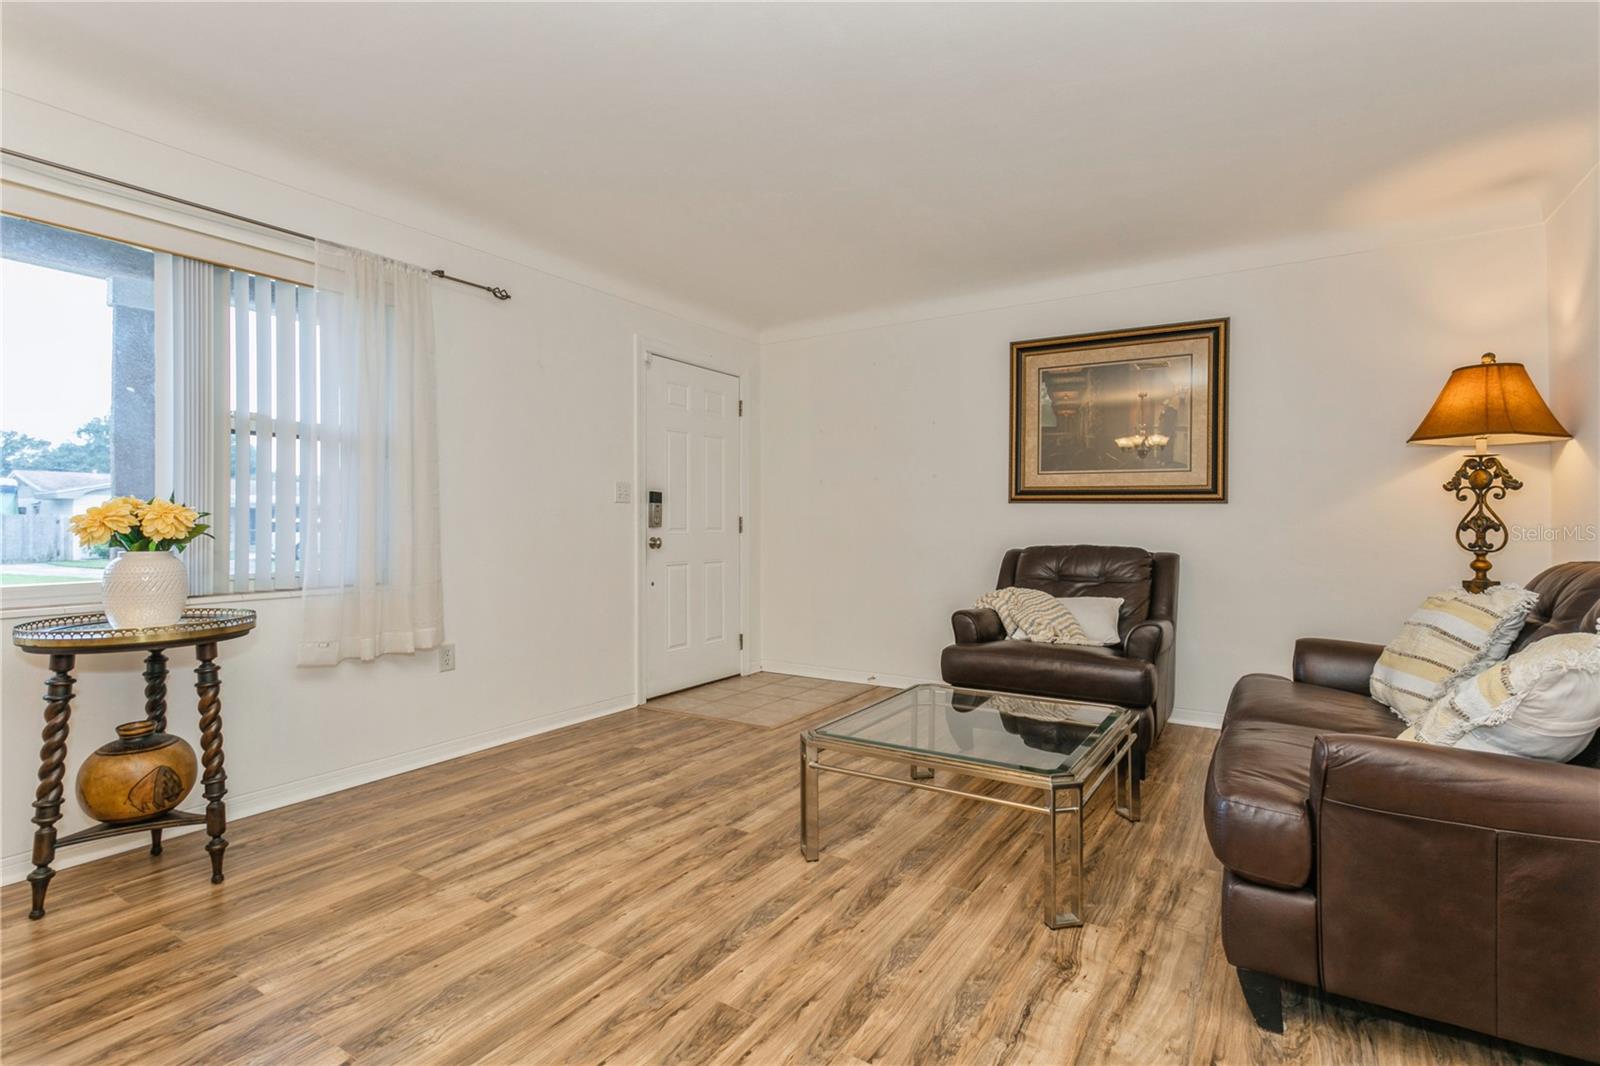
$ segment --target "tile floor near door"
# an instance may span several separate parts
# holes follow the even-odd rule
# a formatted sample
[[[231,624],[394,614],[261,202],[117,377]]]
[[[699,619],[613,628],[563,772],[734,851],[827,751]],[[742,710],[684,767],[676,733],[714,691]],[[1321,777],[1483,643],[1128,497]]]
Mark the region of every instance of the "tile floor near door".
[[[610,1064],[1144,1064],[1507,1064],[1550,1057],[1485,1038],[1437,1031],[1294,991],[1282,1036],[1256,1029],[1219,945],[1219,870],[1202,831],[1202,785],[1214,732],[1172,725],[1151,753],[1141,824],[1110,815],[1110,789],[1091,801],[1086,817],[1087,925],[1053,932],[1042,923],[1041,825],[1028,813],[831,775],[822,786],[822,858],[804,862],[798,842],[798,732],[890,693],[875,687],[785,726],[767,727],[651,704],[231,823],[227,882],[212,886],[201,836],[175,837],[159,859],[138,850],[58,873],[45,920],[29,922],[27,885],[8,884],[0,898],[0,1059],[7,1063],[109,1066],[191,1063]],[[777,690],[761,701],[826,700],[841,690],[783,680],[736,691]]]
[[[873,688],[867,685],[764,672],[741,677],[734,677],[650,699],[647,708],[673,711],[751,725],[774,727],[811,715],[855,697]]]

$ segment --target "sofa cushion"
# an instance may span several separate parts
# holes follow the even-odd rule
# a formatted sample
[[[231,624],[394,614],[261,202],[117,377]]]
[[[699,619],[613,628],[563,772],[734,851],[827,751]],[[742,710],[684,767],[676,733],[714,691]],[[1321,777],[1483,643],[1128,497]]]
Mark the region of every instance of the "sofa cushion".
[[[1224,731],[1242,722],[1273,723],[1314,727],[1320,733],[1349,733],[1390,737],[1398,736],[1405,726],[1390,710],[1367,695],[1320,685],[1294,682],[1278,675],[1252,674],[1241,678],[1232,692],[1223,725]]]
[[[1156,678],[1153,664],[1123,657],[1115,649],[1086,646],[1044,645],[1030,642],[1005,640],[978,644],[957,644],[944,648],[941,671],[946,682],[963,687],[1108,703],[1137,708],[1148,707],[1155,702]]]
[[[1225,870],[1222,879],[1221,935],[1226,959],[1235,967],[1270,974],[1311,986],[1318,986],[1317,899],[1312,891],[1285,891],[1256,884]]]
[[[1257,674],[1244,676],[1235,687],[1213,755],[1206,788],[1206,827],[1213,851],[1226,868],[1253,882],[1293,890],[1307,885],[1313,865],[1313,842],[1309,808],[1311,757],[1317,735],[1344,733],[1395,737],[1405,726],[1381,705],[1359,694],[1298,683],[1278,676]]]

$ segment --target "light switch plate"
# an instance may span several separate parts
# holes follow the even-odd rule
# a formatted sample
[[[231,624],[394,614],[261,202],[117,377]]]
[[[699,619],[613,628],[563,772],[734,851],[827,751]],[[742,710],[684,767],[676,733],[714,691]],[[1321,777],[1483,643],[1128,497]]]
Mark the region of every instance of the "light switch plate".
[[[626,504],[631,502],[631,483],[624,481],[616,481],[614,491],[614,503]]]

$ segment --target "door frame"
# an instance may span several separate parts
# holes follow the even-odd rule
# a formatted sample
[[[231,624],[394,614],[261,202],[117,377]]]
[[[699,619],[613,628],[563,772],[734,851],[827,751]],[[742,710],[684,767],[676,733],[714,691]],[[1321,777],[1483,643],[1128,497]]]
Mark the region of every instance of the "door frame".
[[[648,505],[647,472],[647,360],[654,356],[734,378],[738,383],[738,403],[742,405],[748,398],[749,369],[718,364],[723,361],[641,334],[634,334],[634,434],[635,438],[631,526],[634,543],[634,705],[642,704],[646,687],[646,665],[647,615],[645,604],[647,574],[646,522]],[[739,630],[745,641],[739,656],[740,676],[751,673],[755,641],[751,630],[752,610],[751,566],[754,519],[751,512],[750,419],[738,413],[739,513],[745,523],[739,539]]]

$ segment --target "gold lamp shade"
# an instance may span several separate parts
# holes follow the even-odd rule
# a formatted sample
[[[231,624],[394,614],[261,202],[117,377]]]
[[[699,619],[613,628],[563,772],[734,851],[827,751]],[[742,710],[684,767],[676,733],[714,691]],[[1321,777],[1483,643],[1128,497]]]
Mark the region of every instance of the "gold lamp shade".
[[[1498,364],[1493,353],[1485,353],[1479,364],[1454,369],[1438,397],[1408,442],[1426,444],[1471,446],[1485,437],[1497,444],[1535,443],[1567,439],[1571,436],[1547,406],[1521,363]]]

